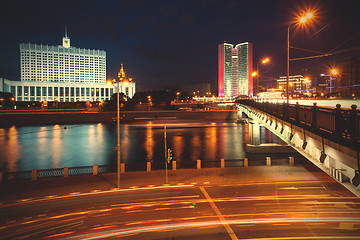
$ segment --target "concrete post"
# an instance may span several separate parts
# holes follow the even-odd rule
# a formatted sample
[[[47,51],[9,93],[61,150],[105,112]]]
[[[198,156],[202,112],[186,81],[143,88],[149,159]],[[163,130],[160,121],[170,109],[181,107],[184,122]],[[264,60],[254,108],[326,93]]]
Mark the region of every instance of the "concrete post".
[[[64,177],[68,177],[69,175],[69,168],[68,167],[64,167]]]
[[[290,166],[294,166],[294,157],[289,157],[289,164]]]
[[[97,175],[98,173],[98,166],[97,165],[93,165],[93,175]]]
[[[221,168],[225,168],[225,160],[223,159],[221,159]]]
[[[299,102],[296,102],[295,109],[295,122],[298,123],[299,123],[299,111],[300,107]]]
[[[37,180],[37,169],[33,169],[32,172],[32,180]]]
[[[176,161],[172,161],[172,170],[176,170],[177,164],[176,166]]]
[[[335,125],[335,134],[339,136],[341,136],[345,124],[344,123],[344,119],[342,115],[341,108],[341,104],[336,104],[336,109],[334,109]]]
[[[201,160],[199,158],[197,161],[197,169],[201,169]]]
[[[125,163],[121,163],[120,167],[120,171],[121,173],[125,173]]]
[[[266,157],[266,166],[271,166],[271,158],[270,157]]]
[[[317,120],[318,110],[317,103],[314,102],[313,104],[312,113],[312,128],[315,129],[317,128]]]
[[[151,163],[149,160],[147,163],[147,172],[151,172]]]
[[[339,178],[338,179],[341,184],[342,182],[342,174],[340,170],[339,173]]]
[[[248,158],[244,158],[244,167],[248,167]]]

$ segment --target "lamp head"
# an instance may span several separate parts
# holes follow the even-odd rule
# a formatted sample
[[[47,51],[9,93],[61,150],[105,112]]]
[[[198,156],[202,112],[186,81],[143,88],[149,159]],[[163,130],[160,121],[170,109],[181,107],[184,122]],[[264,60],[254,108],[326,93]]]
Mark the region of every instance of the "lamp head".
[[[334,76],[338,75],[339,72],[338,69],[334,68],[333,67],[330,71],[331,75],[335,75]]]

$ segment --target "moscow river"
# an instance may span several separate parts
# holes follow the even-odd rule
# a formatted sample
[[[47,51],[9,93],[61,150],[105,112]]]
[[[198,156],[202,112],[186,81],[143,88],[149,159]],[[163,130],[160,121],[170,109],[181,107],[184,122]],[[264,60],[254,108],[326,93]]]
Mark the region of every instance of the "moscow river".
[[[0,128],[0,166],[11,172],[18,171],[27,171],[33,169],[44,169],[70,167],[98,165],[115,165],[117,155],[113,148],[117,143],[117,131],[116,124],[100,124],[61,125],[45,126],[31,126],[4,128]],[[263,126],[257,125],[257,134],[252,134],[252,124],[246,123],[229,123],[173,121],[166,122],[167,147],[173,150],[173,159],[179,162],[194,161],[198,159],[205,161],[215,161],[221,159],[242,159],[247,156],[243,149],[246,144],[254,142],[261,143],[278,143],[279,139]],[[164,122],[144,122],[140,123],[121,124],[120,134],[121,138],[121,162],[128,164],[139,164],[146,166],[147,160],[156,163],[164,162]]]

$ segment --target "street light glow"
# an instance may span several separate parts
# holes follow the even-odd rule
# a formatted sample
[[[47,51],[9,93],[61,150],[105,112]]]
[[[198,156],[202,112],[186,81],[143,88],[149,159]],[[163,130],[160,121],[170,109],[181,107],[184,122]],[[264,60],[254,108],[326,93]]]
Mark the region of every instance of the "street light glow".
[[[302,24],[303,24],[314,18],[314,11],[309,11],[305,13],[300,15],[298,18],[298,22]]]
[[[307,19],[307,20],[312,19],[314,16],[314,12],[309,12],[305,15]]]
[[[262,63],[265,64],[269,62],[271,60],[268,58],[266,58],[262,60]]]
[[[338,69],[334,68],[333,67],[330,71],[331,75],[335,75],[333,76],[338,75],[339,72]]]
[[[257,72],[253,72],[252,75],[253,77],[257,76]]]

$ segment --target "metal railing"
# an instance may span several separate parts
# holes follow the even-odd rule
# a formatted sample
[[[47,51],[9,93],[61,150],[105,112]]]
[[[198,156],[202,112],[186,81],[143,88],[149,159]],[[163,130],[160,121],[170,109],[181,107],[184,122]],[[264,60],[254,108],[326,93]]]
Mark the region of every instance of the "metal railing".
[[[1,176],[0,182],[9,182],[29,180],[34,180],[47,178],[60,177],[69,177],[77,175],[95,175],[107,173],[114,173],[118,170],[116,165],[92,165],[94,166],[73,167],[69,167],[49,169],[42,169],[40,170],[34,169],[30,171],[8,172],[0,172],[0,178]],[[220,160],[208,161],[201,161],[200,168],[221,168],[221,161],[224,161],[224,167],[244,167],[244,159],[230,159],[224,160]],[[178,161],[175,163],[178,169],[194,169],[198,168],[197,164],[199,160],[192,160],[188,161]],[[125,172],[138,171],[147,171],[147,163],[125,164]],[[165,162],[151,162],[151,170],[165,170]],[[265,165],[265,160],[254,157],[253,158],[250,165],[255,166]],[[283,161],[285,159],[274,159],[274,163],[279,162],[279,160]],[[168,166],[169,170],[173,166],[172,161]]]
[[[296,104],[279,103],[259,102],[249,99],[242,99],[237,101],[238,104],[249,106],[271,115],[277,118],[288,122],[293,125],[296,125],[314,133],[320,134],[325,137],[339,143],[350,147],[356,149],[360,148],[360,111],[358,110],[356,105],[352,105],[350,109],[342,109],[340,104],[336,104],[336,108],[318,107],[315,102],[312,106],[308,106]]]

